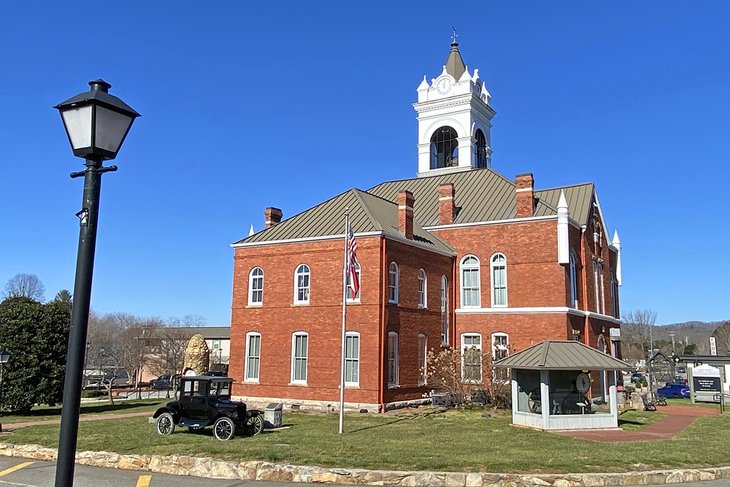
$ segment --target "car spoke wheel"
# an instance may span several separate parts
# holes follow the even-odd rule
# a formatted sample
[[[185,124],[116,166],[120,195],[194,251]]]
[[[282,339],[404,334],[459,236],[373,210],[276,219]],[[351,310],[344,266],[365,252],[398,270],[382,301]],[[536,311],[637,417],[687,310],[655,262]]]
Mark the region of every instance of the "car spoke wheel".
[[[262,431],[264,426],[264,422],[262,416],[258,414],[250,416],[246,419],[243,431],[245,436],[253,436],[258,434]]]
[[[229,418],[224,416],[219,418],[214,424],[213,429],[215,437],[220,440],[227,440],[231,439],[234,435],[235,431],[235,426],[233,421]]]
[[[172,434],[175,428],[175,425],[173,417],[169,412],[165,412],[158,417],[156,423],[156,430],[158,434],[164,436]]]

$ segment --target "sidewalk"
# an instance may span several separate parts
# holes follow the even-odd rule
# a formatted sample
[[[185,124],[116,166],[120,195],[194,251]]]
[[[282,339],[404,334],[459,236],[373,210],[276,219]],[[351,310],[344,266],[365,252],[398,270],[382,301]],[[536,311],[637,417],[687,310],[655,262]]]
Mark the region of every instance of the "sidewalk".
[[[558,434],[583,439],[604,442],[647,441],[666,439],[670,439],[680,433],[698,417],[719,415],[719,409],[678,405],[670,405],[663,407],[658,407],[658,412],[667,414],[667,416],[645,427],[641,431],[609,430],[565,431],[558,432]]]
[[[118,419],[146,416],[151,416],[155,411],[140,411],[142,412],[118,413],[94,414],[88,414],[80,415],[79,421],[92,421]],[[31,426],[60,424],[60,417],[52,419],[12,423],[2,423],[2,432],[9,432],[18,429]]]

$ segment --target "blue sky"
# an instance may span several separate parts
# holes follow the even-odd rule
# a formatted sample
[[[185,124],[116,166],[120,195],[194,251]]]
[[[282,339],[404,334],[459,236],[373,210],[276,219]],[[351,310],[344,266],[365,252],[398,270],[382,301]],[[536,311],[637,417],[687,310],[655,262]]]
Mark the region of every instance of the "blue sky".
[[[413,177],[417,170],[415,91],[424,74],[436,78],[448,53],[452,26],[457,28],[462,56],[470,69],[479,68],[497,112],[492,131],[493,168],[507,177],[532,171],[538,189],[588,181],[595,182],[611,235],[618,228],[623,248],[622,310],[656,309],[658,323],[728,320],[729,230],[725,223],[730,101],[730,4],[724,1],[686,2],[659,0],[642,2],[517,1],[447,2],[160,2],[138,1],[104,3],[32,1],[6,6],[0,20],[0,56],[4,66],[0,89],[4,110],[0,122],[0,206],[4,209],[0,245],[0,285],[18,273],[34,273],[44,282],[49,300],[61,288],[73,289],[82,181],[67,175],[82,168],[82,160],[73,156],[54,104],[88,89],[87,81],[101,77],[112,84],[111,91],[141,113],[116,161],[120,171],[104,175],[92,305],[99,312],[122,311],[145,316],[201,315],[210,325],[230,323],[233,258],[229,244],[245,236],[251,223],[261,230],[265,206],[278,206],[288,217],[351,187],[366,189],[384,180]]]

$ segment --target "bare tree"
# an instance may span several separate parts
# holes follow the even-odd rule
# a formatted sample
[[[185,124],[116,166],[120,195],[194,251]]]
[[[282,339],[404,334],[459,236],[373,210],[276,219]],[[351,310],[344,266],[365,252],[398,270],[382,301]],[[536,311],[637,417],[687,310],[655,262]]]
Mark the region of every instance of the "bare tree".
[[[11,298],[24,297],[39,302],[43,302],[45,299],[45,290],[44,286],[38,277],[33,274],[17,274],[6,283],[4,296],[7,298]]]
[[[726,321],[716,328],[711,336],[714,336],[716,340],[717,354],[720,355],[726,355],[730,354],[730,321]]]
[[[648,310],[637,310],[626,313],[622,318],[623,350],[625,358],[636,359],[644,359],[649,348],[653,347],[653,329],[655,325],[657,315],[656,311],[647,309]]]
[[[153,336],[148,361],[151,371],[159,375],[168,374],[181,374],[183,366],[185,352],[188,342],[192,335],[192,331],[183,328],[169,327],[159,327]]]

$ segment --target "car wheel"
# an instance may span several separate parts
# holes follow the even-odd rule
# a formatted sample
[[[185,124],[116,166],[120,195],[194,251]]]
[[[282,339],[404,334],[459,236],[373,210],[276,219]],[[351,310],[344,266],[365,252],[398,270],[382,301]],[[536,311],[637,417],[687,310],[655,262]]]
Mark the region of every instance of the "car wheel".
[[[156,430],[159,435],[166,436],[174,433],[175,425],[173,417],[169,412],[165,412],[160,415],[157,419],[156,424]]]
[[[243,430],[243,434],[246,436],[253,436],[258,434],[262,431],[264,426],[264,422],[262,416],[258,414],[247,417],[245,422]]]
[[[231,439],[234,435],[235,431],[235,426],[234,422],[229,417],[223,416],[216,420],[213,426],[213,429],[215,437],[220,440],[227,440]]]

